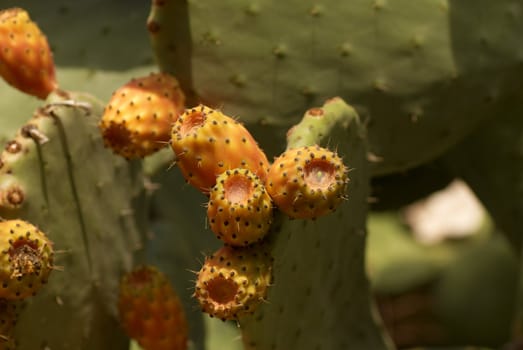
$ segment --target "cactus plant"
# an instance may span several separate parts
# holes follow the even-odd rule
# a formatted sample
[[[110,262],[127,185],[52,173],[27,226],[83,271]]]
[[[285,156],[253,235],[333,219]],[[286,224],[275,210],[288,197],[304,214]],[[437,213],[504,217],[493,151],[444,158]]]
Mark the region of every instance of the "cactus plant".
[[[341,204],[336,213],[310,221],[282,219],[271,240],[274,259],[274,288],[270,290],[267,298],[270,302],[262,307],[251,317],[241,321],[245,349],[335,349],[342,349],[352,347],[364,349],[386,349],[386,337],[382,337],[373,315],[368,286],[364,271],[363,255],[365,242],[366,203],[369,189],[369,171],[366,159],[366,145],[363,128],[356,112],[340,98],[328,100],[321,109],[322,115],[318,118],[317,109],[309,110],[293,130],[287,148],[292,149],[304,141],[295,135],[307,135],[309,130],[314,128],[318,136],[310,138],[309,145],[335,142],[340,155],[357,170],[351,173],[351,199]]]
[[[28,299],[26,307],[19,317],[15,332],[20,349],[34,349],[43,344],[57,349],[111,346],[120,347],[127,342],[115,320],[117,280],[122,272],[133,265],[133,254],[142,243],[142,235],[133,212],[139,216],[140,205],[133,207],[132,200],[140,195],[143,183],[140,167],[116,158],[105,149],[96,125],[103,108],[99,101],[87,95],[64,93],[51,95],[44,106],[37,110],[34,116],[20,121],[21,127],[1,155],[2,165],[0,172],[2,199],[0,206],[0,215],[5,218],[21,218],[34,224],[48,234],[56,252],[54,262],[58,270],[51,274],[48,282],[35,297]],[[112,187],[115,181],[127,185],[124,187]],[[54,327],[57,321],[61,326],[60,333]]]
[[[78,1],[66,4],[60,1],[6,0],[2,6],[23,6],[48,37],[57,67],[56,76],[60,89],[42,104],[0,82],[0,109],[7,117],[1,119],[0,140],[5,144],[0,171],[0,216],[27,220],[48,233],[57,251],[54,264],[64,271],[54,271],[47,286],[27,301],[14,331],[21,350],[47,346],[53,349],[127,348],[128,342],[116,323],[116,288],[120,275],[142,259],[159,265],[169,276],[180,293],[189,319],[191,346],[200,350],[223,344],[244,349],[341,348],[379,349],[391,346],[372,305],[364,269],[365,226],[370,178],[400,172],[446,154],[443,161],[451,173],[464,176],[482,196],[494,217],[520,252],[522,208],[502,175],[509,168],[518,187],[521,170],[518,166],[518,137],[502,138],[509,131],[517,135],[523,127],[516,116],[501,122],[498,117],[510,106],[512,117],[522,113],[519,99],[521,17],[519,0],[480,1],[473,7],[465,3],[435,0],[409,1],[354,0],[349,3],[326,0],[313,3],[227,0],[221,2],[176,0],[144,2],[114,1]],[[202,103],[238,117],[269,157],[280,154],[285,148],[287,130],[299,122],[289,135],[289,146],[316,144],[338,151],[352,170],[348,201],[343,201],[337,211],[311,221],[291,220],[277,214],[267,239],[275,259],[274,282],[267,295],[267,303],[239,322],[244,344],[221,342],[214,330],[230,324],[211,323],[194,308],[192,271],[199,270],[203,253],[215,251],[220,243],[205,226],[205,195],[190,190],[173,162],[172,152],[161,151],[143,160],[125,161],[104,148],[97,124],[111,93],[130,79],[158,71],[176,76],[191,108]],[[475,159],[489,177],[479,180],[464,165]],[[485,126],[496,125],[496,143],[484,142]],[[494,159],[501,161],[495,170],[487,164]],[[465,145],[457,144],[477,128]],[[488,191],[494,184],[501,191]],[[484,148],[482,154],[469,151]]]

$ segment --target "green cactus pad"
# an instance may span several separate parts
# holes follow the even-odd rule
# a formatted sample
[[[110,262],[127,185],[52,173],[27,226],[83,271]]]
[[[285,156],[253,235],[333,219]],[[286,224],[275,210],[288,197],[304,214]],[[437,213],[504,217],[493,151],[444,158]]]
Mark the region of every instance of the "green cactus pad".
[[[140,166],[120,159],[104,148],[97,126],[103,107],[99,101],[86,95],[64,93],[51,95],[49,99],[7,144],[1,156],[0,181],[0,215],[5,218],[19,218],[29,221],[48,234],[55,247],[55,268],[46,286],[34,297],[29,299],[16,327],[16,335],[20,350],[39,348],[44,345],[52,349],[126,349],[128,341],[121,331],[117,319],[116,303],[119,276],[133,265],[133,252],[141,247],[142,235],[132,213],[139,214],[141,209],[132,202],[142,190],[143,182]]]
[[[366,159],[366,145],[358,115],[342,99],[334,99],[327,102],[322,109],[323,116],[315,119],[317,129],[323,129],[322,136],[309,139],[311,143],[317,143],[335,148],[351,168],[348,194],[349,200],[343,203],[334,213],[315,220],[294,220],[282,219],[281,225],[271,236],[274,261],[274,283],[267,297],[267,301],[253,315],[240,320],[245,348],[258,350],[273,349],[386,349],[386,342],[374,318],[368,283],[364,271],[364,256],[366,233],[365,225],[369,184],[369,171]],[[298,125],[294,130],[303,130],[304,138],[310,129]],[[307,123],[314,110],[305,115],[303,123]],[[291,141],[287,147],[293,147],[298,143]],[[293,136],[299,133],[293,131]]]
[[[502,108],[501,97],[513,95],[517,90],[521,58],[523,25],[520,2],[484,0],[470,4],[441,0],[408,1],[360,0],[345,2],[327,0],[312,2],[259,0],[255,1],[228,0],[224,1],[188,1],[188,9],[179,12],[180,5],[153,7],[153,18],[173,21],[188,11],[190,21],[177,21],[178,27],[173,29],[161,22],[155,41],[172,42],[170,55],[177,58],[169,61],[159,60],[167,70],[176,72],[181,80],[192,79],[191,85],[207,104],[222,106],[234,115],[241,115],[267,152],[272,155],[278,152],[275,134],[283,141],[285,130],[297,121],[299,112],[317,104],[330,96],[338,95],[355,105],[368,126],[370,150],[377,162],[372,166],[372,172],[382,174],[411,167],[436,156],[454,144],[481,120],[494,115]],[[157,14],[162,10],[171,14]],[[159,54],[166,58],[165,50]]]

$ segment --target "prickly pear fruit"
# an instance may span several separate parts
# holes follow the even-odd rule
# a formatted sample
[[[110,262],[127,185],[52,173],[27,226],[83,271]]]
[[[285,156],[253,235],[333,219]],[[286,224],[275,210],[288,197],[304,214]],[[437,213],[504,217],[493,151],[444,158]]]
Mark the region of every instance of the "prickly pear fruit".
[[[23,299],[36,294],[42,285],[46,284],[53,267],[53,246],[51,241],[47,238],[45,234],[32,224],[18,219],[1,221],[0,224],[0,298],[4,298],[10,300],[16,300]]]
[[[247,314],[252,314],[260,303],[265,299],[267,291],[272,279],[272,258],[263,245],[256,245],[240,248],[229,246],[224,246],[212,255],[207,257],[199,272],[194,295],[197,299],[203,311],[207,313],[212,317],[216,317],[223,320],[238,319]]]
[[[207,208],[207,216],[211,230],[222,240],[227,244],[235,246],[246,246],[261,240],[269,230],[272,219],[272,201],[263,184],[255,174],[246,169],[237,168],[232,170],[228,170],[218,176],[216,180],[216,185],[212,188]]]
[[[156,268],[151,266],[140,266],[124,276],[121,281],[118,305],[121,322],[126,333],[137,341],[144,350],[185,350],[188,346],[188,325],[182,304],[166,276]]]
[[[54,62],[51,50],[46,37],[41,31],[35,22],[33,22],[26,11],[20,8],[10,8],[0,12],[0,74],[8,84],[28,94],[44,99],[57,87]]]
[[[4,350],[15,349],[15,340],[13,336],[14,328],[16,324],[18,317],[19,308],[18,302],[14,301],[9,301],[5,299],[0,299],[0,350]]]
[[[347,168],[340,157],[334,152],[317,145],[289,149],[279,156],[270,167],[266,184],[267,190],[278,208],[292,218],[316,218],[335,210],[344,198],[346,187],[348,181]]]
[[[174,77],[164,73],[153,73],[148,76],[133,79],[115,91],[105,109],[99,125],[106,146],[112,149],[116,153],[128,159],[142,158],[155,152],[167,145],[169,141],[172,123],[178,118],[185,108],[185,97],[179,86],[178,82]]]
[[[212,109],[203,105],[186,110],[173,125],[171,140],[171,146],[175,154],[177,163],[187,181],[204,193],[208,193],[216,182],[216,177],[224,171],[236,168],[245,168],[251,171],[263,181],[265,180],[269,164],[265,154],[249,132],[241,123],[217,110]]]

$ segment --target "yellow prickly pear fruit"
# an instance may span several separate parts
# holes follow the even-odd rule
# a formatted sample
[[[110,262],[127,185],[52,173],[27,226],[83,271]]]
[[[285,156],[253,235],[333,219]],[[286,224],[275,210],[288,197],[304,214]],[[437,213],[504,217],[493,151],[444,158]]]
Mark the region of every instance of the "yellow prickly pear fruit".
[[[272,279],[272,258],[263,246],[258,245],[241,248],[225,246],[207,258],[199,272],[194,295],[198,301],[203,311],[214,317],[224,320],[239,319],[244,315],[253,313],[257,307],[265,298]]]

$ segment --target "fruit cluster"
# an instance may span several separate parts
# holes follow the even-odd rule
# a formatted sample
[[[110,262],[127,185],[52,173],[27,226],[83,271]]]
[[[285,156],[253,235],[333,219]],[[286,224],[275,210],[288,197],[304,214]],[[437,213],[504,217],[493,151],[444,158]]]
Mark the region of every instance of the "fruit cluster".
[[[99,127],[105,145],[115,153],[127,159],[144,158],[170,144],[177,164],[187,182],[208,196],[207,217],[210,228],[218,238],[224,242],[224,247],[207,258],[198,275],[195,294],[203,310],[213,316],[223,319],[235,319],[252,312],[265,297],[271,281],[272,260],[265,239],[271,227],[275,207],[292,218],[313,219],[333,211],[343,198],[347,181],[346,167],[335,153],[318,146],[303,147],[286,151],[271,164],[254,138],[240,122],[218,110],[202,105],[186,109],[185,97],[176,78],[166,73],[154,73],[132,80],[115,91],[105,108]],[[53,58],[46,38],[24,10],[16,8],[0,12],[0,74],[8,83],[21,90],[44,99],[57,88]],[[165,306],[162,318],[154,314],[155,304],[169,295],[172,306],[179,304],[177,297],[157,270],[141,268],[122,280],[120,300],[120,312],[125,329],[146,348],[162,349],[162,344],[178,343],[177,348],[186,348],[187,331],[181,306],[168,315]],[[52,267],[52,244],[41,231],[21,220],[0,222],[0,296],[1,300],[18,300],[34,294],[47,279]],[[160,330],[170,329],[178,327],[177,338],[157,337]],[[148,297],[127,292],[132,289],[146,293]],[[150,315],[147,322],[139,315]]]
[[[272,259],[264,242],[273,221],[274,207],[293,218],[314,219],[333,211],[343,198],[347,181],[346,167],[335,153],[319,146],[297,148],[283,153],[271,165],[265,154],[245,127],[235,119],[207,106],[201,105],[186,110],[173,125],[171,143],[177,164],[188,182],[208,196],[207,217],[211,229],[226,245],[206,259],[198,275],[195,294],[204,312],[222,319],[236,319],[255,310],[257,304],[265,299],[271,280]]]
[[[164,72],[132,80],[114,92],[100,123],[100,128],[106,144],[116,153],[128,159],[144,157],[157,151],[169,141],[177,165],[187,182],[208,197],[207,210],[207,220],[212,231],[225,244],[222,248],[207,258],[199,272],[194,295],[198,300],[204,312],[221,319],[237,319],[245,314],[252,313],[256,307],[266,296],[271,280],[272,259],[264,241],[269,231],[273,220],[275,207],[291,218],[313,219],[334,211],[344,197],[347,181],[347,169],[336,153],[316,145],[288,150],[275,159],[272,164],[249,131],[237,120],[215,109],[202,105],[185,109],[184,96],[174,78]]]
[[[344,198],[347,181],[347,169],[336,153],[317,145],[287,150],[271,163],[252,135],[239,121],[215,109],[202,105],[186,109],[185,96],[176,79],[167,73],[154,73],[131,80],[114,92],[98,125],[105,145],[115,153],[129,160],[146,157],[170,144],[176,163],[187,182],[207,196],[207,219],[212,232],[225,243],[223,247],[208,257],[199,271],[194,294],[204,312],[221,319],[237,319],[254,311],[259,303],[265,299],[272,280],[272,259],[266,238],[271,228],[276,209],[292,218],[315,219],[334,211]],[[26,221],[16,219],[0,221],[0,349],[10,349],[16,346],[13,336],[20,301],[35,294],[46,283],[53,268],[53,244],[42,231]],[[187,322],[179,299],[165,276],[154,267],[142,266],[124,276],[120,286],[119,309],[123,327],[129,336],[137,339],[144,349],[186,349],[188,345]],[[0,11],[0,75],[15,88],[42,99],[58,89],[52,52],[45,36],[24,9],[15,8]]]

